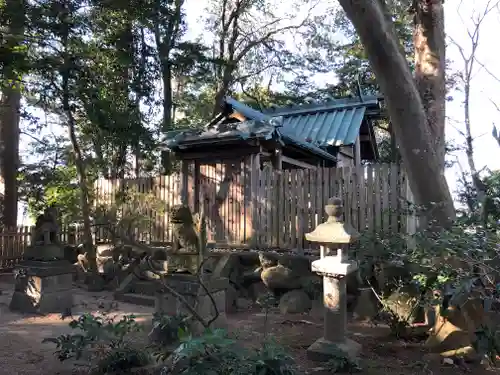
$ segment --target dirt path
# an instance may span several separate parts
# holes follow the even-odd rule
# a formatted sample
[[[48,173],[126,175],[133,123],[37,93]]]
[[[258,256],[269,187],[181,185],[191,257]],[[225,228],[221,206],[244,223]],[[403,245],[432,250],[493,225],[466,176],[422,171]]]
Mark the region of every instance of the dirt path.
[[[59,362],[53,355],[54,345],[41,343],[44,338],[57,336],[71,331],[68,326],[69,320],[62,320],[58,314],[41,317],[30,317],[10,312],[8,306],[12,293],[13,285],[0,283],[0,290],[4,291],[0,297],[0,375],[63,375],[71,374],[71,365]],[[472,367],[443,365],[439,358],[429,356],[420,342],[411,343],[390,339],[386,327],[374,327],[358,324],[350,324],[351,337],[363,345],[361,375],[419,375],[500,374],[500,373]],[[322,336],[322,308],[316,307],[310,314],[286,316],[271,312],[267,315],[260,308],[228,316],[228,331],[248,347],[260,347],[265,335],[271,335],[293,355],[303,374],[308,374],[321,365],[307,360],[306,349],[318,338]],[[108,310],[111,304],[115,304],[114,314],[135,314],[138,321],[149,325],[152,314],[152,308],[122,303],[116,304],[110,292],[94,293],[85,292],[80,289],[75,289],[75,307],[73,311],[75,316],[85,312],[100,312]]]
[[[72,365],[59,362],[53,355],[54,345],[42,343],[43,338],[54,337],[72,331],[68,326],[69,319],[62,321],[59,314],[53,314],[42,317],[32,317],[10,312],[8,305],[12,296],[13,284],[0,284],[1,293],[0,298],[0,375],[52,375],[68,373]],[[91,312],[95,313],[109,309],[111,303],[115,304],[111,292],[91,293],[85,292],[80,289],[75,289],[75,307],[72,312],[76,316],[86,312]],[[151,318],[152,308],[120,303],[112,314],[123,315],[133,314],[138,317],[137,321],[149,322]]]

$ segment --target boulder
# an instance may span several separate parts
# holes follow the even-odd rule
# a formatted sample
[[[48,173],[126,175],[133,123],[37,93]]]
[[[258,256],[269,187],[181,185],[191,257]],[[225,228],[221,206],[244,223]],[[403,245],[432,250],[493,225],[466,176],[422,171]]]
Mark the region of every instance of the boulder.
[[[476,338],[476,331],[483,327],[488,327],[492,325],[491,321],[483,306],[482,299],[479,297],[469,299],[459,307],[457,306],[450,306],[443,312],[440,306],[436,307],[436,316],[435,323],[426,342],[426,347],[431,351],[435,353],[439,353],[443,356],[474,356],[472,348]]]
[[[301,278],[301,289],[308,294],[309,297],[313,300],[318,300],[322,298],[323,294],[323,278],[316,274],[310,274],[312,275],[305,276]]]
[[[291,254],[282,254],[278,259],[278,264],[290,269],[298,276],[306,276],[315,275],[311,269],[311,259],[307,256]]]
[[[312,307],[312,302],[308,295],[304,291],[300,290],[293,290],[284,294],[281,298],[279,304],[279,309],[282,314],[299,314],[308,312]]]
[[[112,244],[100,244],[96,246],[96,256],[99,257],[111,257],[113,254],[114,245]]]
[[[256,301],[264,297],[269,294],[269,290],[266,286],[261,280],[250,285],[249,289],[248,287],[249,296],[253,299],[251,300]]]
[[[419,306],[421,298],[420,292],[417,286],[413,284],[409,284],[399,288],[390,294],[385,300],[385,307],[398,317],[402,321],[406,322],[410,324],[417,322],[421,323],[425,321],[425,315],[421,306]]]
[[[252,267],[254,268],[260,265],[259,254],[258,252],[254,251],[249,251],[247,252],[243,252],[237,253],[238,258],[241,265],[241,266],[246,267]]]
[[[269,290],[273,291],[299,289],[301,286],[301,282],[300,277],[296,276],[291,269],[288,268],[281,265],[277,265],[264,269],[261,274],[261,278],[263,282]]]
[[[248,283],[253,283],[259,281],[261,281],[261,277],[262,267],[257,267],[259,268],[255,268],[244,270],[242,273],[240,277],[240,281],[242,285],[248,285]]]
[[[253,305],[253,304],[252,300],[244,298],[238,298],[236,302],[236,306],[238,310],[246,310],[250,309]]]
[[[358,294],[358,290],[362,287],[362,283],[361,276],[359,272],[359,270],[357,270],[357,271],[349,273],[346,277],[346,291],[348,294],[352,294],[354,295]]]
[[[229,279],[232,284],[239,286],[241,282],[240,283],[241,267],[240,262],[238,254],[226,254],[219,259],[213,269],[212,273],[212,277],[217,278],[225,278]]]
[[[226,302],[226,312],[229,313],[235,313],[237,309],[237,305],[236,304],[238,297],[238,293],[236,289],[231,285],[229,285],[226,290],[226,296],[225,294]]]
[[[378,305],[376,297],[374,293],[371,288],[363,288],[359,290],[359,295],[356,300],[354,311],[354,319],[362,321],[370,321],[376,317],[378,313]]]
[[[412,270],[406,267],[389,263],[379,263],[374,265],[374,269],[373,273],[376,280],[376,291],[382,294],[386,294],[390,293],[396,289],[403,283],[411,281],[412,276],[411,272]]]
[[[258,253],[259,257],[260,265],[264,270],[268,268],[273,267],[278,265],[279,254],[275,253],[267,252],[260,252]]]

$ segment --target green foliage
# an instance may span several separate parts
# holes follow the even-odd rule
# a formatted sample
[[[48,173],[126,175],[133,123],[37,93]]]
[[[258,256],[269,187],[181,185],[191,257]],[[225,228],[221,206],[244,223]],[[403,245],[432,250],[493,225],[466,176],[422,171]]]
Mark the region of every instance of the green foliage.
[[[176,315],[172,316],[166,314],[154,313],[152,322],[153,324],[152,332],[156,332],[156,338],[160,339],[157,344],[153,346],[154,352],[154,356],[156,357],[157,361],[166,359],[170,353],[166,348],[179,341],[188,334],[189,324],[186,316],[182,315]]]
[[[419,230],[415,235],[406,235],[394,234],[390,235],[370,234],[366,233],[362,237],[356,251],[357,258],[361,263],[361,272],[363,280],[368,280],[373,277],[373,270],[375,265],[380,264],[387,266],[396,265],[407,272],[407,277],[402,281],[405,285],[416,284],[421,296],[418,305],[423,306],[440,304],[445,315],[448,306],[461,306],[473,294],[483,300],[485,309],[499,296],[497,283],[499,279],[497,262],[498,254],[498,236],[496,232],[486,231],[480,226],[467,225],[464,221],[459,221],[451,229],[438,231]],[[402,320],[394,316],[393,324],[395,332],[404,331],[404,327],[399,327]],[[384,289],[387,285],[379,285],[380,289]],[[385,278],[386,283],[393,282]]]
[[[105,374],[113,371],[146,365],[149,361],[149,357],[139,350],[132,348],[127,338],[129,334],[140,331],[141,327],[135,320],[135,316],[132,315],[124,316],[117,323],[111,318],[89,314],[84,314],[75,320],[72,320],[69,324],[70,328],[79,332],[72,334],[65,334],[55,338],[45,338],[43,342],[55,343],[57,349],[55,354],[60,361],[64,361],[71,358],[80,359],[87,354],[91,355],[89,367],[92,367],[96,374]]]
[[[251,375],[255,374],[272,375],[293,375],[297,373],[291,357],[278,345],[270,341],[266,342],[260,349],[252,351],[246,350],[238,345],[234,339],[230,339],[224,330],[208,330],[203,336],[196,338],[189,337],[183,340],[178,349],[173,353],[174,359],[172,366],[179,375],[196,375],[209,374],[228,375],[232,374],[239,375]]]
[[[150,363],[150,359],[148,354],[140,350],[128,347],[117,347],[105,352],[92,371],[94,375],[122,373],[133,368],[142,367]]]
[[[344,352],[337,347],[333,347],[331,351],[332,357],[323,367],[323,368],[331,373],[353,373],[361,371],[361,368],[358,361],[352,359]]]
[[[495,366],[499,360],[497,359],[500,355],[500,331],[491,328],[486,326],[481,326],[475,333],[476,339],[473,344],[474,349],[475,349],[479,356],[488,358],[489,361]]]

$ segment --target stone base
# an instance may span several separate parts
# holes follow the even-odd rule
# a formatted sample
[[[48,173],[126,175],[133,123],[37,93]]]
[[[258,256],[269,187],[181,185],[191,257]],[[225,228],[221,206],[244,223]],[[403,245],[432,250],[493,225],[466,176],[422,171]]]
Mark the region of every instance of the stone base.
[[[72,266],[69,262],[59,261],[50,262],[36,261],[25,261],[20,264],[18,268],[19,274],[15,281],[15,289],[9,307],[11,311],[17,311],[25,313],[45,314],[50,313],[61,313],[73,307],[73,301],[72,280],[74,271]]]
[[[24,252],[24,259],[28,260],[37,261],[60,261],[65,260],[65,252],[64,247],[58,244],[54,244],[42,245],[35,244],[27,247]]]
[[[357,358],[361,350],[361,345],[354,341],[346,338],[343,342],[330,342],[323,338],[320,338],[311,345],[307,350],[307,357],[309,360],[321,362],[326,362],[330,360],[335,357],[338,357],[338,351],[344,352],[349,358],[353,360]]]
[[[216,320],[212,322],[211,327],[216,328],[226,328],[227,322],[226,311],[226,291],[229,286],[228,279],[224,278],[216,278],[209,280],[205,280],[205,285],[209,294],[197,283],[190,281],[186,275],[185,277],[178,277],[178,281],[177,285],[169,285],[182,295],[201,317],[207,321],[216,316],[216,308],[219,314]],[[190,315],[190,313],[180,301],[175,297],[168,293],[158,294],[157,292],[155,300],[155,312],[170,315]],[[198,334],[203,332],[203,327],[194,320],[191,329],[193,334]],[[215,303],[215,308],[212,302],[212,298]]]

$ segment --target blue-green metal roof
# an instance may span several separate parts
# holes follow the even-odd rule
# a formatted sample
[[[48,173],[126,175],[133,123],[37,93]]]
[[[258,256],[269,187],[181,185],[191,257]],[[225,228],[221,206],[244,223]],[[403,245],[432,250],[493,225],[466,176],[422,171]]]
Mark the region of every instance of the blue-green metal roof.
[[[285,108],[276,108],[265,111],[266,116],[283,116],[283,127],[288,133],[313,144],[320,147],[346,145],[353,144],[358,136],[362,122],[368,109],[378,108],[379,104],[379,98],[375,97],[366,97],[361,100],[357,98],[355,99],[347,99],[333,100],[326,103],[318,104],[310,104]]]
[[[297,138],[295,135],[291,134],[282,127],[282,117],[268,117],[257,111],[259,120],[253,120],[223,125],[227,129],[222,130],[214,128],[204,129],[188,129],[172,131],[166,133],[163,143],[166,148],[172,150],[185,150],[196,145],[209,144],[217,147],[217,143],[238,140],[247,140],[251,139],[266,140],[270,140],[275,139],[283,144],[301,148],[319,156],[326,160],[336,161],[336,157],[314,145]],[[249,113],[245,114],[240,112],[247,117]]]

